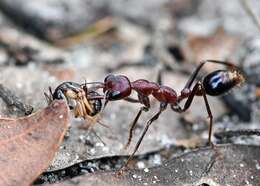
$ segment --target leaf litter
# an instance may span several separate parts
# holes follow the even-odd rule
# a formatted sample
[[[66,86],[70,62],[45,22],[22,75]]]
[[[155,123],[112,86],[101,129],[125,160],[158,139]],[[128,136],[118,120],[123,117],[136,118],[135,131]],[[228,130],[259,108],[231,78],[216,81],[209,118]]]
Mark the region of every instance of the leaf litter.
[[[69,113],[67,105],[64,101],[55,101],[48,107],[41,111],[35,113],[29,116],[15,119],[4,118],[0,118],[0,155],[1,153],[0,164],[1,171],[0,176],[0,185],[13,186],[17,185],[26,186],[30,185],[41,173],[47,169],[60,145],[67,130],[68,126]]]

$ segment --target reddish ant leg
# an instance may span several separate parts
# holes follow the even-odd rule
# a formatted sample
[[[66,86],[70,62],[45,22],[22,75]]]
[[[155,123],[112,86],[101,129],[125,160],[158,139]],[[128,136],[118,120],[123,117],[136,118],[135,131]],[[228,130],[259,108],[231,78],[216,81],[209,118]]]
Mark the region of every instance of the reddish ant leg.
[[[213,118],[207,98],[207,94],[209,95],[216,96],[220,95],[230,90],[231,88],[240,83],[243,82],[244,78],[243,78],[242,74],[240,74],[238,67],[230,63],[221,61],[213,60],[204,60],[206,61],[202,61],[192,74],[190,78],[187,82],[184,88],[181,92],[181,95],[178,97],[177,102],[178,103],[183,100],[183,99],[188,98],[185,104],[183,109],[176,108],[175,109],[173,105],[171,109],[177,112],[183,112],[187,110],[190,106],[193,99],[195,95],[199,96],[203,96],[207,111],[209,118],[210,118],[209,131],[208,143],[212,145],[213,146],[211,139],[212,132]],[[221,70],[215,71],[209,74],[203,79],[203,83],[199,82],[196,83],[192,91],[190,89],[198,74],[201,69],[206,63],[214,63],[223,65],[227,66],[232,70]]]
[[[135,99],[131,97],[127,97],[122,100],[124,100],[131,103],[139,103],[141,102],[137,99]]]
[[[186,89],[190,89],[190,88],[192,84],[196,78],[199,72],[203,66],[207,63],[214,63],[224,65],[232,69],[240,70],[237,68],[239,67],[237,67],[231,63],[227,62],[220,61],[216,60],[204,60],[206,61],[202,61],[192,74],[190,77],[190,78],[187,82],[184,88],[184,89],[188,88]]]
[[[203,85],[199,80],[195,85],[191,92],[186,101],[183,108],[173,106],[171,106],[172,110],[176,111],[174,112],[180,112],[178,113],[184,112],[189,108],[193,100],[193,99],[198,93],[203,96],[204,100],[208,115],[209,119],[210,119],[209,128],[208,144],[213,145],[211,141],[212,131],[213,120],[213,116],[208,102],[205,89]]]
[[[130,127],[128,139],[127,143],[124,145],[124,149],[127,149],[131,142],[134,130],[135,130],[137,122],[139,119],[143,111],[144,111],[146,112],[150,109],[144,106],[142,106],[139,110],[137,114]]]
[[[129,162],[130,162],[137,151],[143,139],[151,124],[156,120],[157,120],[163,111],[166,110],[168,104],[163,102],[161,102],[160,105],[160,109],[151,119],[147,121],[145,128],[143,131],[141,136],[136,144],[136,145],[133,152],[132,153],[129,157],[127,161],[121,169],[121,170],[126,167],[128,166]]]
[[[135,99],[131,97],[127,97],[122,100],[132,103],[139,103],[141,102],[137,99]],[[92,96],[87,98],[89,99],[87,100],[98,100],[105,99],[104,96]]]
[[[150,106],[150,101],[148,96],[143,95],[139,93],[138,96],[139,102],[145,106],[143,106],[141,107],[138,112],[135,118],[131,124],[129,132],[129,135],[128,140],[124,147],[124,149],[127,149],[131,142],[133,134],[133,132],[136,127],[136,125],[143,111],[147,112],[149,110]]]
[[[208,138],[208,145],[212,145],[210,146],[214,147],[214,145],[211,140],[212,133],[213,121],[213,116],[208,102],[205,89],[203,85],[201,83],[200,86],[202,90],[204,100],[208,115],[209,119],[209,123]]]

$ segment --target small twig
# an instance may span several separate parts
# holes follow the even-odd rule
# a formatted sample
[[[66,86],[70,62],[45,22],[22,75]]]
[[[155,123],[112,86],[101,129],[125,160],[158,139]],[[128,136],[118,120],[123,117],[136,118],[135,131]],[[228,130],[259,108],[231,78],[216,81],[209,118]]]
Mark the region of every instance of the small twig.
[[[77,44],[83,41],[86,42],[99,36],[106,33],[114,28],[115,28],[115,26],[112,17],[108,16],[99,20],[91,25],[83,32],[77,35],[69,37],[69,38],[62,39],[56,43],[57,46],[66,47]]]
[[[246,129],[244,130],[239,130],[231,131],[227,131],[216,133],[214,134],[216,138],[220,139],[227,138],[235,137],[244,136],[248,136],[255,135],[260,136],[260,129]]]
[[[22,102],[21,101],[17,96],[12,93],[13,92],[4,86],[5,85],[0,84],[0,96],[7,105],[9,107],[15,106],[13,107],[15,107],[21,111],[26,115],[28,115],[32,113],[33,109],[33,107]]]
[[[220,155],[219,152],[215,152],[208,163],[207,164],[201,176],[202,177],[207,176],[214,164],[217,160]],[[213,150],[215,150],[214,148]]]
[[[218,148],[214,147],[211,149],[215,152],[214,153],[210,158],[210,161],[208,162],[201,175],[201,178],[207,176],[215,163],[216,163],[217,160],[221,159],[222,155],[222,154],[219,150]]]
[[[241,3],[243,7],[250,17],[254,23],[255,23],[259,30],[260,32],[260,21],[259,17],[255,14],[252,8],[249,3],[249,0],[240,0]]]

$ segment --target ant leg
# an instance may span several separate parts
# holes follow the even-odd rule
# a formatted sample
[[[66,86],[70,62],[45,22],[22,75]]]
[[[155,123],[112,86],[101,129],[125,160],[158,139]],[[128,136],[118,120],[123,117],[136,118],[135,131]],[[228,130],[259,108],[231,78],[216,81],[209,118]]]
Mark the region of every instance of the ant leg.
[[[131,97],[127,97],[123,99],[126,101],[132,103],[139,103],[141,102],[137,99]]]
[[[79,127],[81,129],[85,129],[86,130],[87,129],[88,133],[88,135],[91,131],[99,141],[105,146],[107,145],[97,133],[93,128],[93,127],[92,123],[88,124],[85,123],[83,126]]]
[[[87,109],[91,114],[93,111],[93,110],[89,102],[85,96],[82,98],[81,97],[81,102],[84,108]],[[87,111],[86,112],[87,114]]]
[[[158,73],[156,81],[159,85],[162,85],[162,78],[163,68],[160,68],[158,72]]]
[[[45,92],[44,91],[44,95],[48,105],[50,105],[50,104],[53,100],[53,95],[52,97],[53,93],[51,88],[49,85],[48,90],[49,88],[49,94],[48,94]]]
[[[49,85],[48,89],[49,87],[49,91],[51,95],[53,94],[52,89]]]
[[[205,60],[200,63],[200,64],[195,70],[192,74],[190,78],[187,83],[186,82],[185,88],[190,88],[192,84],[197,76],[202,67],[207,63],[212,63],[221,64],[229,67],[234,69],[235,67],[235,69],[239,67],[237,67],[231,63],[222,61],[214,60]]]
[[[77,100],[74,113],[75,115],[75,117],[83,117],[84,118],[85,117],[84,112],[83,112],[81,103],[78,101]]]
[[[107,90],[104,94],[104,105],[102,110],[100,111],[103,112],[109,101],[107,97],[108,93],[108,92]]]
[[[180,107],[179,102],[179,101],[183,100],[179,98],[181,97],[182,99],[182,95],[181,95],[176,99],[180,100],[174,105],[171,105],[171,109],[176,112],[181,113],[186,111],[190,106],[193,100],[193,99],[198,91],[199,89],[199,87],[201,83],[199,82],[197,82],[191,91],[189,90],[188,94],[185,96],[188,97],[185,103],[183,108]]]
[[[202,89],[203,96],[207,111],[209,119],[210,120],[209,123],[208,139],[208,144],[212,146],[214,146],[214,145],[211,140],[212,132],[213,120],[213,116],[208,102],[205,90],[202,84],[200,82],[201,91]]]
[[[107,146],[107,145],[102,139],[91,126],[91,132],[93,132],[93,133],[101,143],[105,146]]]
[[[87,113],[88,106],[87,108],[85,101],[84,103],[84,99],[79,99],[78,101],[80,105],[80,106],[82,109],[83,118],[87,118],[85,117],[88,116],[88,111]],[[91,110],[91,107],[90,108]]]
[[[139,111],[136,116],[132,123],[129,131],[129,135],[127,143],[124,145],[124,149],[127,149],[131,142],[133,134],[134,129],[135,130],[137,122],[143,111],[147,111],[146,112],[150,109],[144,106],[142,106],[139,110]]]
[[[171,106],[172,110],[173,110],[180,113],[183,112],[185,112],[190,106],[192,102],[194,97],[197,93],[201,93],[204,99],[205,105],[207,110],[208,116],[210,120],[209,129],[208,143],[212,145],[213,145],[211,141],[212,132],[213,120],[213,116],[208,102],[205,90],[202,83],[199,80],[195,85],[190,94],[188,97],[187,101],[185,103],[183,108],[180,108],[179,105],[173,105]]]
[[[129,135],[127,143],[124,145],[124,149],[127,149],[131,142],[133,134],[133,132],[136,127],[136,125],[143,111],[147,112],[149,110],[150,106],[150,101],[148,96],[145,96],[141,94],[138,94],[138,96],[139,102],[143,104],[144,106],[141,107],[138,112],[135,118],[132,123],[129,131]]]
[[[124,100],[128,102],[135,103],[139,103],[141,102],[137,99],[131,97],[127,97],[122,100]],[[96,100],[101,99],[105,99],[104,96],[93,96],[91,97],[86,98],[89,100]]]
[[[87,100],[96,100],[105,99],[104,96],[105,95],[92,96],[91,97],[87,95]]]
[[[128,166],[129,162],[130,162],[137,151],[144,137],[150,126],[154,121],[158,119],[160,115],[167,107],[167,103],[161,102],[160,106],[160,110],[149,120],[147,122],[144,130],[143,130],[142,134],[137,143],[135,147],[133,152],[132,153],[129,157],[127,161],[121,169],[123,169],[123,168]]]

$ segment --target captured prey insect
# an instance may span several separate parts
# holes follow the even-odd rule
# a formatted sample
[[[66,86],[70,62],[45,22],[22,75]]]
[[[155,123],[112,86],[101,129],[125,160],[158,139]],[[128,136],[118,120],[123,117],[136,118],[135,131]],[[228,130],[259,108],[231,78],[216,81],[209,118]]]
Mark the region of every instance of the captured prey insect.
[[[52,93],[52,90],[50,86],[49,89],[49,96],[46,92],[44,94],[49,105],[54,99],[65,99],[67,102],[71,110],[73,110],[75,118],[80,117],[84,119],[88,119],[93,122],[100,122],[96,119],[96,115],[100,112],[102,107],[102,103],[100,99],[94,100],[88,100],[88,97],[98,96],[100,95],[96,92],[91,90],[88,90],[86,83],[82,85],[79,84],[74,82],[62,82]]]
[[[159,110],[152,118],[148,120],[144,129],[132,153],[123,167],[126,167],[138,149],[147,131],[152,123],[157,120],[163,111],[170,105],[171,109],[175,112],[181,113],[186,111],[190,106],[195,96],[202,96],[204,100],[209,119],[208,143],[213,145],[211,141],[212,132],[213,116],[207,99],[207,95],[213,96],[217,96],[227,92],[244,81],[244,78],[239,69],[239,68],[231,63],[214,60],[206,60],[201,62],[192,74],[179,95],[170,87],[143,79],[139,79],[132,82],[126,76],[109,74],[104,80],[104,82],[96,82],[95,89],[102,89],[104,93],[105,104],[110,101],[123,100],[131,102],[138,102],[142,104],[142,106],[139,110],[131,125],[127,144],[125,146],[126,149],[131,142],[131,141],[136,124],[143,111],[148,111],[150,107],[150,102],[149,95],[153,96],[160,104]],[[197,81],[196,79],[201,69],[206,63],[217,63],[228,67],[228,70],[217,70],[210,73],[204,77],[201,81]],[[134,90],[138,96],[138,101],[129,97]],[[89,99],[95,99],[100,100],[103,96],[98,96],[94,97],[89,97]],[[180,104],[185,98],[186,100],[183,107]]]

